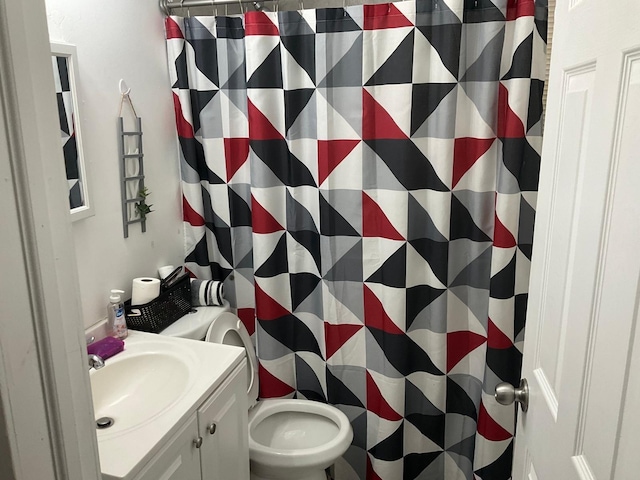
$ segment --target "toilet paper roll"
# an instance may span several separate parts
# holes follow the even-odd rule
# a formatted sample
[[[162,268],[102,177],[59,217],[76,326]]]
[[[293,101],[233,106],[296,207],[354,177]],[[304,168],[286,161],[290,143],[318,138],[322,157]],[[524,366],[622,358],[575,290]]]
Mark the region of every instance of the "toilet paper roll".
[[[142,277],[133,279],[132,286],[132,294],[131,305],[143,305],[158,297],[160,290],[160,280],[156,278]]]
[[[158,272],[159,276],[160,279],[164,279],[176,269],[173,265],[167,265],[158,268]]]

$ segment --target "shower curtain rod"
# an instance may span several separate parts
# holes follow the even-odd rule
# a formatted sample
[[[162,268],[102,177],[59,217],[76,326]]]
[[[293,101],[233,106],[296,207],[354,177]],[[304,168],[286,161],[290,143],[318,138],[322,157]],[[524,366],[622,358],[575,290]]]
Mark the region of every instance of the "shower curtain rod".
[[[270,3],[277,3],[279,0],[173,0],[175,1],[167,0],[160,0],[160,9],[167,15],[171,15],[173,10],[194,7],[212,7],[228,5],[234,5],[252,4],[256,10],[262,10],[262,4],[266,1]]]

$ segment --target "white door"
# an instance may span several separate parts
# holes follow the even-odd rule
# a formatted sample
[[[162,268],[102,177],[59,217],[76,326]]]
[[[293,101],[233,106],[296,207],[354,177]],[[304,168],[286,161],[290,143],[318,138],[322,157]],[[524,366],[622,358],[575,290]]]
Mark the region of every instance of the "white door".
[[[640,479],[640,329],[635,328],[638,319],[640,259],[640,0],[559,0],[557,7],[539,197],[522,376],[529,380],[530,402],[528,413],[519,413],[513,478],[517,480]]]

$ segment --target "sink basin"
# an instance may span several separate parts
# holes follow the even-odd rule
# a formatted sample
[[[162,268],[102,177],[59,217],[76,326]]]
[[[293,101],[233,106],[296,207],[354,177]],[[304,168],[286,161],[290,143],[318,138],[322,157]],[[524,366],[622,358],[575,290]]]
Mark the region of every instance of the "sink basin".
[[[113,425],[103,432],[113,434],[138,427],[166,410],[186,392],[190,379],[190,369],[185,360],[172,352],[151,351],[107,360],[106,366],[98,370],[92,370],[90,376],[93,398],[93,404],[96,418],[108,417],[114,420]]]
[[[92,392],[95,420],[109,417],[113,419],[113,424],[103,429],[96,428],[102,480],[131,480],[138,476],[147,462],[160,452],[161,446],[180,431],[184,424],[195,416],[198,406],[218,388],[230,372],[244,361],[244,349],[236,347],[140,332],[131,330],[126,340],[124,351],[106,360],[103,368],[89,371]]]

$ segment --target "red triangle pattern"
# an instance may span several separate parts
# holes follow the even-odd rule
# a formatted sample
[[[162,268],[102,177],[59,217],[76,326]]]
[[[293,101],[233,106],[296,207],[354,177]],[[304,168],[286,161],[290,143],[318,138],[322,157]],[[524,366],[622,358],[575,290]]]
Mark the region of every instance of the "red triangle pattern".
[[[453,168],[452,187],[454,187],[464,175],[475,163],[480,157],[486,153],[494,142],[496,138],[490,138],[482,139],[465,137],[467,138],[456,138],[454,144],[454,161]]]
[[[396,229],[391,223],[385,214],[376,202],[364,192],[362,194],[363,224],[363,237],[380,237],[395,240],[406,240]]]
[[[382,418],[391,421],[397,421],[402,420],[403,417],[399,414],[391,407],[382,394],[370,373],[367,370],[366,378],[367,409]]]
[[[247,161],[249,153],[249,138],[225,138],[224,141],[225,159],[227,178],[228,183],[240,167]]]
[[[254,11],[250,11],[245,14],[245,35],[256,35],[279,36],[278,28],[269,18],[264,12]]]
[[[354,335],[363,327],[363,325],[345,324],[341,324],[335,325],[325,322],[324,326],[326,353],[326,359],[329,359],[337,351]]]
[[[195,227],[204,226],[205,222],[201,215],[194,210],[190,205],[184,196],[182,197],[183,209],[183,220],[191,225]]]
[[[247,331],[249,335],[253,335],[256,327],[255,322],[255,308],[237,308],[237,315],[241,320]]]
[[[283,138],[279,131],[275,128],[268,118],[248,99],[249,134],[249,137],[253,140],[282,140]]]
[[[366,480],[382,480],[382,478],[376,473],[374,469],[370,458],[371,454],[368,453],[367,455],[366,476]]]
[[[194,134],[192,125],[184,118],[179,97],[174,93],[173,96],[175,116],[178,135],[183,138],[194,138]]]
[[[363,89],[363,105],[362,136],[363,140],[384,139],[409,139],[399,127],[390,115],[373,97],[370,93]]]
[[[497,247],[502,248],[511,248],[516,246],[517,244],[516,240],[513,235],[504,225],[500,220],[496,213],[495,217],[494,238],[493,244]]]
[[[501,82],[499,88],[498,111],[498,126],[497,130],[499,138],[525,138],[525,129],[522,121],[510,107],[508,101],[509,94],[507,89]]]
[[[535,14],[535,7],[534,0],[507,0],[507,7],[506,20],[511,21],[524,16],[529,16],[533,17]]]
[[[165,21],[166,39],[184,39],[182,32],[178,24],[174,20],[169,17],[167,17]]]
[[[318,167],[319,183],[322,184],[331,173],[353,150],[360,142],[360,140],[318,140],[317,144],[318,152]]]
[[[392,3],[384,3],[386,4],[365,5],[363,6],[364,14],[364,30],[373,30],[406,27],[414,27],[413,23]]]
[[[260,364],[258,369],[260,390],[259,395],[260,398],[273,398],[282,397],[292,393],[296,390],[272,374]]]
[[[486,342],[486,338],[484,336],[468,331],[459,331],[457,332],[452,332],[447,334],[447,372],[451,371],[461,360],[471,352]]]
[[[507,349],[513,347],[513,342],[497,327],[490,317],[488,320],[488,327],[487,344],[489,348],[498,349]]]
[[[251,203],[252,229],[254,233],[262,234],[273,233],[279,231],[283,231],[284,227],[263,207],[255,199],[252,195]]]
[[[259,319],[267,321],[274,320],[290,314],[291,313],[263,291],[257,283],[255,287],[256,314]]]
[[[393,322],[384,309],[383,305],[377,297],[367,286],[363,284],[364,313],[365,325],[368,327],[375,328],[391,334],[401,335],[405,333]]]
[[[481,403],[478,416],[477,429],[478,433],[490,441],[501,441],[508,440],[514,436],[506,430],[492,418],[486,409],[483,403]]]

